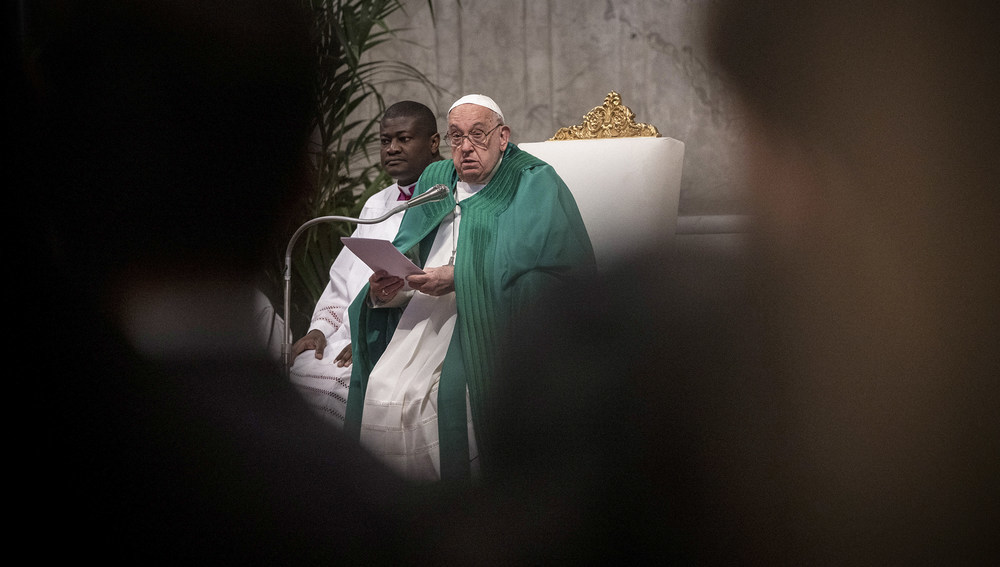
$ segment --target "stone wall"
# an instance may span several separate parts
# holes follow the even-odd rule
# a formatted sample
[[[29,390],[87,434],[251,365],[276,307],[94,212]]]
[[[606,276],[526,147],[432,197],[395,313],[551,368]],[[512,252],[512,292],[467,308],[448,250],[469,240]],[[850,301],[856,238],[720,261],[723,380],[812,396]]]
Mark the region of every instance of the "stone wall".
[[[681,215],[727,215],[744,213],[736,180],[738,157],[732,148],[741,128],[729,94],[709,62],[703,42],[705,10],[709,0],[434,0],[434,18],[426,0],[404,0],[405,11],[396,13],[389,22],[400,31],[396,39],[372,51],[373,59],[402,61],[416,68],[434,83],[435,90],[411,81],[393,81],[381,86],[387,105],[402,99],[419,100],[436,111],[442,131],[448,106],[461,95],[473,92],[491,95],[503,109],[515,142],[544,141],[560,127],[579,124],[584,114],[601,103],[610,91],[617,91],[639,121],[655,125],[662,134],[686,143],[679,211]]]

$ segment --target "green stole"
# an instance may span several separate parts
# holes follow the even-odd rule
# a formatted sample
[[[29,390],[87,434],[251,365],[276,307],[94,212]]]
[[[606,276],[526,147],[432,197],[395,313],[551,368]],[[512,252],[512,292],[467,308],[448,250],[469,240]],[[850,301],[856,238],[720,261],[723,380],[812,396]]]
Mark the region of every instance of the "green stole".
[[[461,204],[462,218],[455,269],[455,287],[458,317],[443,367],[438,392],[438,420],[442,479],[468,478],[470,474],[466,398],[467,387],[480,454],[487,452],[482,433],[490,429],[489,385],[511,306],[501,304],[495,270],[499,215],[510,206],[516,194],[522,171],[545,163],[510,143],[500,165],[486,186]],[[367,304],[368,289],[366,285],[348,310],[352,328],[353,367],[345,420],[345,433],[358,440],[368,376],[388,344],[402,312],[401,308],[370,308]],[[414,196],[437,184],[447,185],[453,191],[445,200],[408,209],[393,244],[422,267],[426,261],[439,225],[455,208],[454,191],[458,175],[451,160],[432,163],[419,179]]]

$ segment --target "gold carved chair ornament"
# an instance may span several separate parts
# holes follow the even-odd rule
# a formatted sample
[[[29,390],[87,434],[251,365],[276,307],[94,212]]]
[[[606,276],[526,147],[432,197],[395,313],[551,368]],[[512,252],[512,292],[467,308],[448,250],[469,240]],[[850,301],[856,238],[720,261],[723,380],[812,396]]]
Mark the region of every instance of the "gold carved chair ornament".
[[[560,128],[550,140],[517,144],[520,148],[542,159],[554,167],[574,195],[593,243],[599,269],[623,253],[647,244],[671,245],[676,227],[684,144],[678,140],[662,136],[654,125],[636,122],[634,112],[623,104],[618,92],[611,92],[605,98],[603,105],[595,107],[584,116],[581,124]]]

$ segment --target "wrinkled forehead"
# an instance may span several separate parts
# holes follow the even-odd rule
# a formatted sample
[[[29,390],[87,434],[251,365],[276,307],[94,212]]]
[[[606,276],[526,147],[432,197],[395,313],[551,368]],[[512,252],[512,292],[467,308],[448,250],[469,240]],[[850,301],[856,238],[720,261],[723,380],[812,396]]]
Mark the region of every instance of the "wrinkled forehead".
[[[449,128],[455,127],[461,129],[467,129],[476,126],[490,127],[496,124],[500,117],[492,110],[479,105],[469,103],[457,106],[450,111],[448,115],[448,124]]]

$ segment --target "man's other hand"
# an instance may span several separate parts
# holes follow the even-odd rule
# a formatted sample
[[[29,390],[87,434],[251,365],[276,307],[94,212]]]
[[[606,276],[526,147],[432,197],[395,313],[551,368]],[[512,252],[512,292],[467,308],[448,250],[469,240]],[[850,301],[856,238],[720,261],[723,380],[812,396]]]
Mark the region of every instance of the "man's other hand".
[[[433,296],[440,296],[455,291],[454,280],[454,266],[450,265],[424,269],[424,274],[411,275],[407,277],[407,282],[411,288],[422,293]]]
[[[300,339],[293,344],[291,348],[291,355],[289,361],[289,365],[302,353],[307,350],[315,350],[315,359],[322,359],[326,344],[326,338],[323,332],[317,329],[313,329]]]

